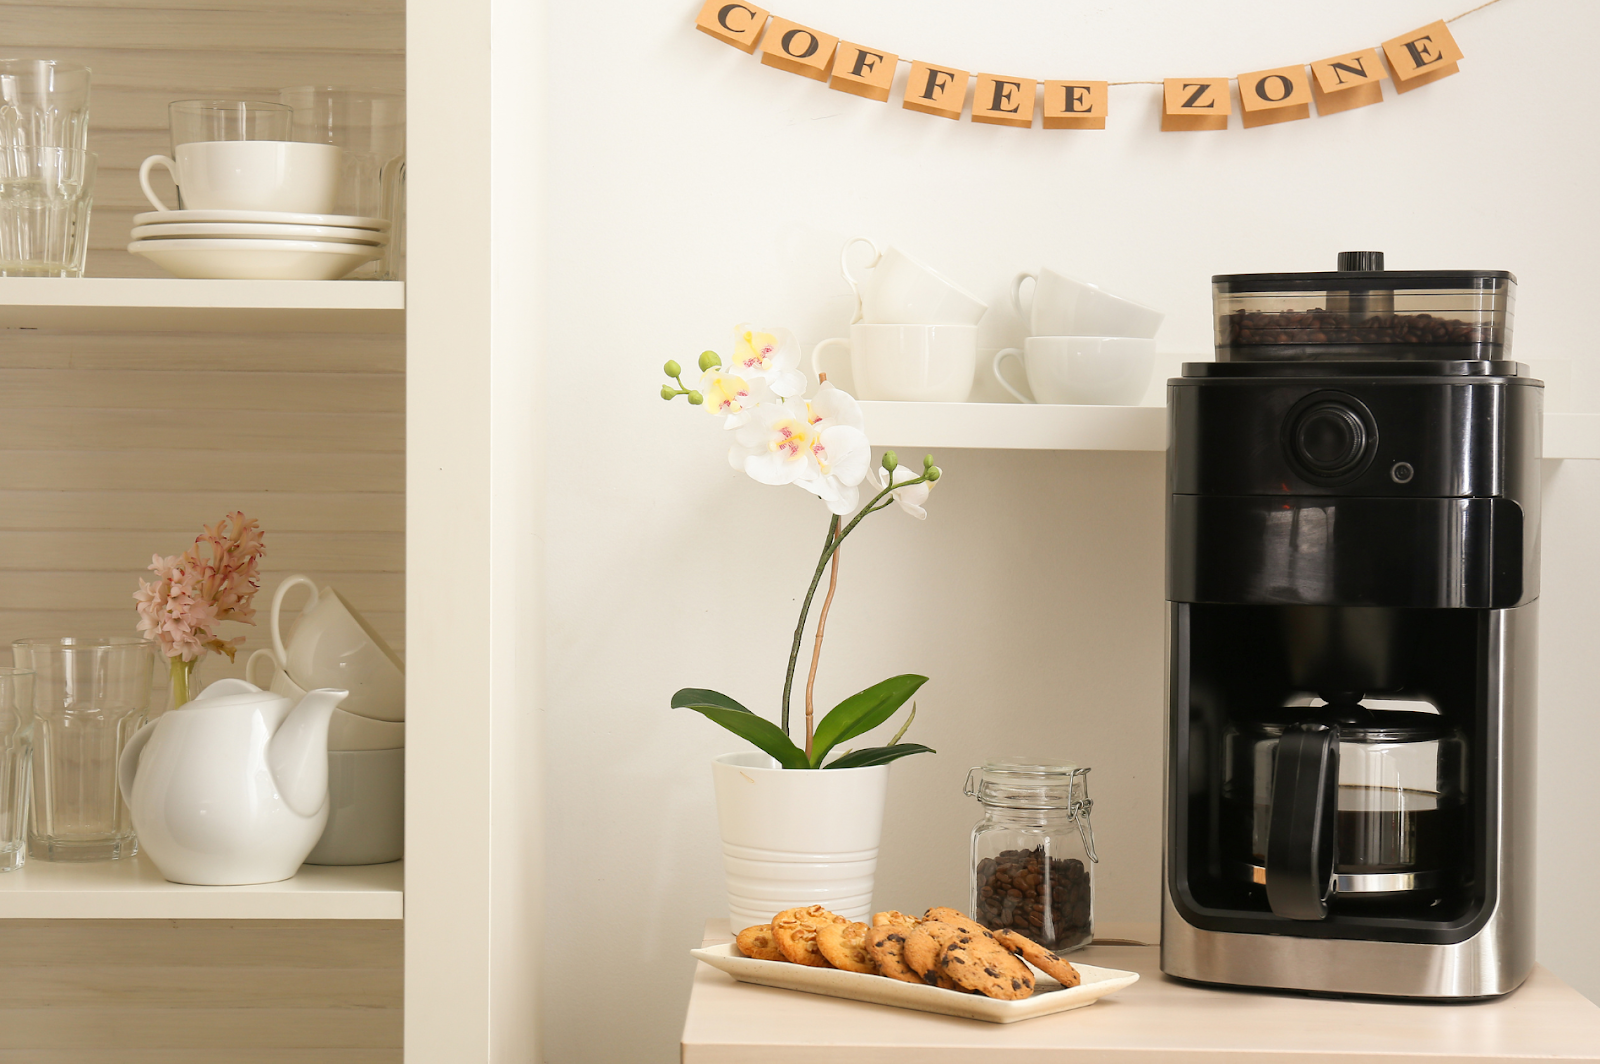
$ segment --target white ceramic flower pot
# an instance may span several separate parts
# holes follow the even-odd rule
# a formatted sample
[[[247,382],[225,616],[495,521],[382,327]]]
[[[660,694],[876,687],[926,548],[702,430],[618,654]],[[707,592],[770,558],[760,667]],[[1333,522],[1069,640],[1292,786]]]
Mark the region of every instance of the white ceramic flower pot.
[[[868,922],[872,909],[872,894],[890,766],[829,770],[785,770],[763,752],[725,754],[712,761],[733,932],[769,921],[777,911],[818,903],[847,918]]]

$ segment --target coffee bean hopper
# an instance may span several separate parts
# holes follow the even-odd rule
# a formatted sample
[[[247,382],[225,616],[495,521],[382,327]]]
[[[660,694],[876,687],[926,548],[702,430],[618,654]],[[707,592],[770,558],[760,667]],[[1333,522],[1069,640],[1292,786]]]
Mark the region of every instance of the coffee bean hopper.
[[[1169,721],[1162,958],[1165,973],[1202,982],[1344,994],[1456,1000],[1505,994],[1523,982],[1533,962],[1533,778],[1542,385],[1510,358],[1515,277],[1503,271],[1384,271],[1381,253],[1343,253],[1337,272],[1215,276],[1216,363],[1190,364],[1169,386],[1171,437],[1168,456]]]

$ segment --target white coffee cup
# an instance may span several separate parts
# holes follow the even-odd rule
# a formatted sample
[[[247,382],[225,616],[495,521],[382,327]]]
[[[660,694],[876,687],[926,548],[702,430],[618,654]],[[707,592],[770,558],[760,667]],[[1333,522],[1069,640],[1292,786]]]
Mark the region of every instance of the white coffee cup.
[[[1093,336],[1153,338],[1165,317],[1161,312],[1107,292],[1095,285],[1073,279],[1048,268],[1024,272],[1014,278],[1011,288],[1011,303],[1033,336]],[[1031,278],[1035,283],[1030,307],[1025,307],[1021,298],[1022,284]]]
[[[335,708],[330,721],[328,746],[330,751],[383,750],[404,748],[406,723],[375,719],[350,713],[341,708]],[[272,649],[262,648],[255,651],[246,662],[245,680],[265,690],[287,697],[297,703],[307,693],[278,667]],[[272,671],[269,676],[258,677],[257,661],[266,661]]]
[[[993,364],[994,374],[1001,385],[1021,402],[1082,405],[1138,405],[1148,387],[1154,364],[1155,349],[1153,339],[1120,337],[1044,336],[1027,338],[1023,350],[1008,348],[997,353]],[[1033,399],[1028,398],[1008,381],[1001,370],[1005,359],[1013,357],[1022,360]]]
[[[277,141],[204,141],[181,144],[175,149],[175,158],[157,154],[146,158],[140,168],[139,181],[148,201],[159,211],[172,211],[152,190],[148,174],[155,166],[166,167],[179,188],[184,210],[238,210],[330,214],[335,209],[339,190],[343,151],[336,145]]]
[[[825,372],[820,362],[823,351],[834,345],[847,347],[857,399],[926,402],[961,402],[967,399],[974,381],[976,362],[976,327],[971,325],[915,325],[853,324],[848,338],[830,338],[819,343],[813,350],[811,360],[814,372]]]
[[[273,657],[279,667],[300,687],[307,690],[335,686],[351,692],[340,707],[353,714],[388,721],[404,721],[404,670],[399,658],[363,617],[334,588],[317,588],[312,578],[297,574],[284,580],[274,593],[270,618]],[[288,591],[299,584],[310,588],[313,595],[302,611],[287,648],[281,634],[280,618],[284,597]]]
[[[855,237],[848,240],[841,252],[841,272],[857,298],[857,312],[851,323],[888,324],[951,324],[976,325],[988,306],[933,270],[893,247],[883,250],[870,238]],[[850,273],[847,252],[858,242],[868,244],[874,251],[868,276],[859,281]]]

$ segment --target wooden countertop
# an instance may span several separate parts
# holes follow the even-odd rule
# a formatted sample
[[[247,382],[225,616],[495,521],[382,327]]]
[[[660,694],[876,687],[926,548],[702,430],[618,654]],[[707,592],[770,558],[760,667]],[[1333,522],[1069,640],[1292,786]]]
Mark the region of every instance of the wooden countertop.
[[[1140,972],[1140,982],[1089,1007],[1009,1025],[997,1025],[741,983],[698,962],[682,1040],[682,1064],[941,1064],[1010,1061],[1038,1064],[1149,1064],[1178,1060],[1243,1061],[1249,1064],[1423,1064],[1446,1061],[1495,1062],[1560,1061],[1600,1062],[1600,1009],[1540,966],[1517,992],[1495,1001],[1454,1005],[1320,999],[1295,995],[1199,988],[1161,976],[1156,947],[1094,945],[1072,956],[1088,963]],[[705,944],[730,942],[726,920],[708,922]]]

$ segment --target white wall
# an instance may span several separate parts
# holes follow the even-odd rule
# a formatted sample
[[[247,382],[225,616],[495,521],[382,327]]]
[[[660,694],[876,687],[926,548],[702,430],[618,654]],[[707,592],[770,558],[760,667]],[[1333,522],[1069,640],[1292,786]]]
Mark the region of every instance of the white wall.
[[[660,362],[727,346],[738,320],[794,325],[808,344],[844,330],[852,304],[834,263],[844,238],[862,232],[900,245],[994,302],[981,342],[992,349],[1021,339],[1020,323],[998,304],[1013,272],[1045,262],[1168,310],[1159,346],[1173,357],[1209,350],[1209,275],[1228,271],[1328,269],[1341,248],[1384,248],[1392,268],[1512,268],[1521,278],[1516,351],[1569,383],[1553,406],[1590,403],[1589,309],[1595,257],[1595,136],[1582,80],[1584,40],[1600,29],[1600,9],[1548,0],[1506,2],[1457,24],[1462,74],[1372,108],[1265,129],[1159,134],[1156,86],[1115,88],[1106,132],[1024,131],[944,121],[850,96],[775,70],[692,29],[697,1],[620,0],[598,33],[584,4],[559,6],[551,16],[547,546],[549,571],[547,1059],[556,1063],[672,1060],[692,966],[685,953],[724,904],[707,759],[740,744],[704,720],[665,708],[676,687],[711,685],[775,714],[790,632],[827,518],[800,490],[762,487],[727,468],[718,431],[704,414],[655,397]],[[877,901],[909,910],[965,898],[966,836],[977,810],[959,791],[968,766],[1011,749],[1076,758],[1091,766],[1100,852],[1100,920],[1154,921],[1157,903],[1162,665],[1162,459],[1156,454],[941,452],[945,472],[923,526],[892,510],[876,517],[848,544],[818,690],[822,706],[894,671],[930,674],[914,735],[940,752],[895,766]],[[1365,47],[1470,4],[1432,0],[1146,2],[1019,0],[1003,5],[792,0],[780,14],[903,55],[1004,73],[1120,79],[1247,71]],[[1571,462],[1548,469],[1541,955],[1552,968],[1600,998],[1600,934],[1587,899],[1600,873],[1592,824],[1600,783],[1591,766],[1600,723],[1591,713],[1596,625],[1585,608],[1600,588],[1600,567],[1587,556],[1600,466]],[[572,974],[604,942],[605,990]]]

